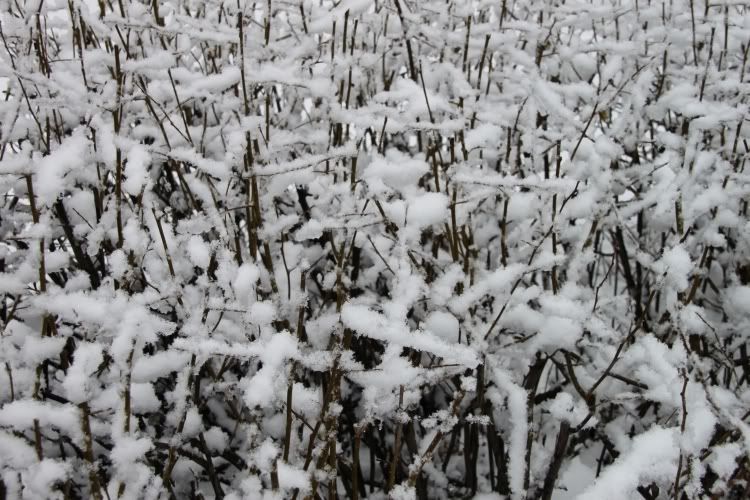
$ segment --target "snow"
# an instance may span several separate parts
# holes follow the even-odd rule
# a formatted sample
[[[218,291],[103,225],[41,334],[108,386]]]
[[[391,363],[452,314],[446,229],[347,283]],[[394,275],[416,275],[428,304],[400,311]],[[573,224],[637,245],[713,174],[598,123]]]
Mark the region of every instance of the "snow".
[[[189,437],[193,437],[197,435],[202,429],[202,420],[200,415],[195,407],[191,407],[186,410],[184,423],[182,431],[185,436]]]
[[[424,326],[426,330],[433,333],[446,342],[453,342],[457,341],[459,333],[459,323],[456,317],[447,312],[439,311],[434,311],[426,318]]]
[[[193,264],[204,269],[208,267],[210,260],[210,247],[200,236],[191,236],[187,244],[188,257]]]
[[[635,493],[635,489],[641,482],[649,480],[662,480],[674,477],[679,449],[675,442],[675,434],[673,430],[659,427],[655,427],[635,437],[630,451],[620,458],[613,464],[604,469],[601,474],[590,487],[578,496],[578,500],[591,500],[605,498],[615,500],[632,498]]]
[[[559,487],[553,494],[552,498],[555,500],[574,500],[596,479],[596,469],[586,465],[579,456],[571,460],[567,468],[560,473]]]
[[[28,445],[25,440],[7,433],[3,432],[0,435],[0,461],[7,467],[24,468],[29,466],[37,460],[36,455],[32,447]]]
[[[211,451],[220,453],[225,450],[229,441],[228,437],[221,428],[214,426],[204,432],[204,437],[208,447]]]
[[[425,161],[418,158],[410,158],[400,153],[389,150],[388,154],[384,157],[377,157],[373,159],[364,172],[363,176],[376,192],[383,191],[388,188],[383,187],[379,189],[378,186],[384,185],[396,191],[400,191],[412,188],[417,179],[426,173],[428,169],[428,165]]]
[[[734,315],[746,316],[750,316],[750,286],[735,286],[727,289],[724,295],[725,304],[728,312]]]
[[[365,306],[346,303],[343,308],[341,319],[345,325],[361,334],[374,339],[432,353],[443,358],[448,362],[457,362],[463,365],[475,366],[479,363],[476,355],[472,350],[459,345],[446,343],[430,332],[410,332],[405,325],[387,320],[383,315],[371,310]]]
[[[248,300],[251,296],[256,283],[260,276],[260,272],[257,266],[253,264],[242,264],[236,271],[232,284],[237,299],[243,302]]]
[[[33,480],[28,483],[29,490],[28,495],[32,497],[43,498],[49,498],[53,491],[53,487],[56,483],[65,481],[71,471],[71,465],[67,463],[50,459],[44,459],[39,462],[32,465],[29,468],[28,474]]]
[[[135,146],[127,153],[127,160],[125,166],[125,180],[123,183],[123,187],[126,192],[132,195],[138,195],[146,184],[148,177],[148,167],[151,161],[151,157],[147,150],[140,146]]]
[[[532,344],[534,349],[540,349],[561,347],[566,348],[573,348],[576,342],[580,337],[582,333],[582,327],[580,323],[568,318],[556,316],[548,316],[539,330],[539,334],[534,340]]]
[[[128,72],[141,72],[145,70],[157,70],[173,66],[175,59],[174,55],[168,51],[164,50],[155,50],[147,57],[140,59],[129,59],[123,63],[123,69]]]
[[[65,177],[67,173],[79,167],[86,158],[88,151],[88,146],[82,127],[78,129],[48,156],[41,157],[36,160],[34,170],[36,174],[35,179],[35,193],[39,198],[39,203],[51,205],[57,197],[65,188]]]
[[[140,357],[134,362],[132,370],[132,380],[136,382],[150,382],[174,372],[181,370],[189,361],[190,356],[185,353],[174,351],[157,352],[153,355]]]
[[[558,421],[566,421],[572,426],[576,426],[587,417],[588,411],[583,401],[575,401],[572,395],[566,392],[560,392],[548,406],[550,412]]]
[[[320,222],[314,219],[307,222],[301,227],[297,233],[296,237],[298,241],[302,241],[307,240],[320,238],[323,234],[324,228]]]
[[[519,499],[524,497],[524,488],[525,460],[527,441],[528,424],[527,407],[527,395],[524,389],[513,382],[509,375],[499,368],[493,368],[492,373],[498,386],[505,394],[512,424],[512,433],[510,437],[508,446],[509,454],[508,472],[509,484],[513,499]]]
[[[19,354],[26,362],[32,365],[38,365],[48,358],[54,356],[60,352],[64,346],[65,340],[61,338],[53,338],[37,337],[29,335],[25,337]]]
[[[273,304],[269,302],[265,301],[263,302],[256,302],[251,306],[248,319],[254,324],[259,325],[268,325],[276,318],[276,312]]]
[[[263,366],[254,376],[244,383],[244,401],[250,407],[260,406],[264,407],[271,403],[277,391],[277,385],[280,381],[278,377],[284,361],[297,353],[297,342],[290,334],[280,333],[273,336],[266,345],[262,356]]]
[[[260,444],[255,453],[253,458],[258,468],[262,471],[267,472],[271,470],[273,461],[279,453],[279,450],[271,440],[267,439]]]
[[[409,200],[408,207],[407,223],[416,227],[421,228],[431,225],[446,222],[449,215],[448,210],[449,201],[448,197],[440,193],[425,193]]]
[[[669,281],[674,284],[675,288],[679,291],[685,290],[689,284],[688,278],[693,266],[690,256],[686,250],[680,246],[676,246],[667,251],[663,256],[655,265],[658,272],[663,272]]]
[[[131,385],[132,411],[135,413],[151,413],[156,411],[160,408],[161,404],[156,395],[153,385],[150,383],[133,383]]]
[[[195,151],[185,148],[175,148],[170,151],[169,155],[176,160],[188,163],[197,167],[202,171],[208,174],[216,177],[220,179],[225,179],[229,176],[230,171],[225,162],[207,158]]]
[[[65,432],[69,436],[77,440],[80,434],[79,417],[79,410],[71,405],[63,406],[28,400],[30,401],[15,401],[4,404],[0,410],[0,425],[9,426],[16,428],[26,429],[32,427],[34,419],[38,420],[41,426],[45,428],[55,428]]]
[[[310,480],[307,473],[303,470],[290,466],[282,461],[278,465],[278,475],[280,484],[287,490],[297,489],[303,493],[310,490]]]
[[[0,86],[0,490],[9,498],[96,497],[89,468],[95,467],[102,497],[115,499],[349,497],[357,443],[364,498],[473,498],[488,500],[550,497],[559,499],[635,498],[653,483],[662,496],[675,497],[675,481],[686,500],[730,497],[748,475],[749,423],[750,247],[747,102],[747,7],[735,1],[696,11],[687,0],[664,2],[437,1],[151,2],[3,2]],[[557,441],[570,426],[567,444],[556,451]]]
[[[153,443],[148,439],[142,438],[123,437],[118,442],[110,453],[110,458],[118,465],[123,466],[135,462],[140,459],[145,458],[146,453],[150,451],[153,447]]]
[[[711,458],[709,463],[712,469],[720,478],[725,479],[729,478],[735,471],[737,467],[737,459],[741,457],[742,453],[742,449],[740,445],[736,443],[732,443],[719,446],[713,449],[713,455]]]
[[[84,403],[90,399],[95,389],[94,381],[91,376],[97,369],[103,360],[103,355],[101,347],[97,344],[89,343],[83,343],[76,348],[76,355],[73,364],[68,370],[62,385],[66,395],[67,399],[75,403]]]
[[[467,149],[474,149],[480,147],[485,147],[490,146],[501,137],[502,131],[501,127],[489,123],[481,124],[476,128],[470,131],[467,135],[465,140]]]

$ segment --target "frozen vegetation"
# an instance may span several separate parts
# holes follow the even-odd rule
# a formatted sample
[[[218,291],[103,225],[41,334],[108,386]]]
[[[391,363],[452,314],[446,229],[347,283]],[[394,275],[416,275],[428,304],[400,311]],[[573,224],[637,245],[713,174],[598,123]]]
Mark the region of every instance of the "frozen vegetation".
[[[749,192],[750,9],[747,2],[692,0],[0,0],[0,499],[443,499],[745,499],[750,497],[750,245]]]

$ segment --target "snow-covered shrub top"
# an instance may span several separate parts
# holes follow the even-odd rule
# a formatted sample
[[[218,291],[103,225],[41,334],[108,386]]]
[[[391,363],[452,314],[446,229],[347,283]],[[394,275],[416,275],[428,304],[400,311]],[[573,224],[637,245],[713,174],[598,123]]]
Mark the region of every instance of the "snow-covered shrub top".
[[[750,257],[747,97],[750,90],[750,14],[745,2],[689,0],[473,0],[237,0],[1,0],[0,12],[0,498],[468,498],[746,498],[749,487]]]

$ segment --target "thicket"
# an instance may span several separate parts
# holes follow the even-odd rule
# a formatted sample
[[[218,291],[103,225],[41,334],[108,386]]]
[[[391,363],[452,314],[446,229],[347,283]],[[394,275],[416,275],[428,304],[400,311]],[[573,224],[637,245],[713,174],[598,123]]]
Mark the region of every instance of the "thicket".
[[[750,494],[750,357],[750,249],[747,104],[750,21],[747,4],[730,0],[414,0],[268,1],[0,0],[0,51],[0,498],[471,498],[748,498]]]

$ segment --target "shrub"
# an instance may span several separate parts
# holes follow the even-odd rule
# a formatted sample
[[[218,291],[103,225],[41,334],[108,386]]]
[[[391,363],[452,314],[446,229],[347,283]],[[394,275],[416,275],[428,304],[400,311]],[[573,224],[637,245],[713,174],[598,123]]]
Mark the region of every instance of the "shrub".
[[[216,1],[1,1],[0,206],[0,362],[0,497],[9,498],[559,498],[746,498],[750,489],[747,332],[750,325],[747,141],[748,9],[743,3],[683,1],[453,1],[377,0],[230,2]]]

